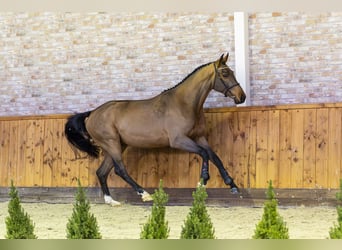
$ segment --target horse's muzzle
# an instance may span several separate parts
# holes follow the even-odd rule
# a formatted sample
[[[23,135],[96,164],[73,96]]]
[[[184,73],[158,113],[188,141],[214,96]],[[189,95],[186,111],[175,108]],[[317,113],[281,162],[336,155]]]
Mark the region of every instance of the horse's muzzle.
[[[243,92],[239,98],[238,97],[234,97],[234,100],[235,104],[240,104],[244,103],[246,99],[246,96]]]

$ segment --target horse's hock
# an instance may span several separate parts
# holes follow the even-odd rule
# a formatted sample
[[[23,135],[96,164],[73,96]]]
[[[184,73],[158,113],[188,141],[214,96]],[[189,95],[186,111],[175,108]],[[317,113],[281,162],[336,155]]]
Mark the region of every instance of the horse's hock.
[[[330,104],[292,105],[261,107],[247,107],[208,109],[205,111],[208,139],[211,146],[222,160],[224,165],[241,189],[241,195],[233,196],[222,180],[216,168],[210,167],[211,178],[207,184],[209,197],[207,202],[232,205],[260,205],[264,197],[264,191],[267,187],[267,181],[272,180],[279,200],[282,205],[291,204],[332,204],[335,200],[335,189],[339,189],[339,181],[342,175],[342,122],[342,103],[332,103]],[[102,196],[95,172],[102,158],[92,159],[79,152],[74,151],[65,138],[63,133],[67,115],[51,115],[47,116],[0,117],[0,142],[0,198],[7,199],[7,189],[12,179],[23,195],[23,200],[53,200],[73,198],[73,191],[79,177],[83,186],[89,187],[89,194],[92,200],[102,202]],[[197,185],[200,175],[201,160],[198,156],[172,149],[160,149],[146,150],[129,148],[124,156],[128,171],[135,180],[152,192],[162,179],[166,190],[170,193],[170,202],[174,204],[187,204],[192,200],[191,193]],[[134,203],[140,202],[133,190],[113,172],[107,181],[115,197]]]

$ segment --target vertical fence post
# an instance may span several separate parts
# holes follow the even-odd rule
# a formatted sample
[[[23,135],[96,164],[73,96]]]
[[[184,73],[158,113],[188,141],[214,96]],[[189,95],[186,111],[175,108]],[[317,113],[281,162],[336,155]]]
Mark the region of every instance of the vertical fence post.
[[[235,45],[235,67],[236,67],[235,71],[236,77],[241,86],[244,90],[247,96],[245,103],[241,104],[243,106],[250,106],[250,90],[249,67],[249,53],[248,22],[248,14],[245,12],[234,12],[234,23]]]

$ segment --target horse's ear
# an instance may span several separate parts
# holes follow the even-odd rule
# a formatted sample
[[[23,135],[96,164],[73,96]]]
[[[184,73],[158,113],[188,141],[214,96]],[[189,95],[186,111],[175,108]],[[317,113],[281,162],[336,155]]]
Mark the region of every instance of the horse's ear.
[[[228,61],[229,53],[228,51],[227,53],[223,58],[223,63],[226,63]]]
[[[219,64],[221,65],[222,64],[226,64],[227,61],[229,56],[229,53],[225,54],[227,55],[223,54],[222,54],[219,60]]]

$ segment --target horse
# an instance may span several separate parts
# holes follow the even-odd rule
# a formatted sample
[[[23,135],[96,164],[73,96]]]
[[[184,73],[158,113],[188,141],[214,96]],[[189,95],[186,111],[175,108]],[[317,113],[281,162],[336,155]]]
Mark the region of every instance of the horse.
[[[114,200],[110,194],[107,183],[108,174],[114,168],[115,173],[130,185],[145,202],[152,199],[151,195],[132,179],[128,173],[122,159],[122,155],[127,146],[142,148],[154,148],[169,147],[197,154],[202,158],[201,180],[205,186],[210,178],[209,171],[209,159],[217,167],[225,184],[230,186],[231,192],[235,194],[239,193],[238,187],[226,170],[217,154],[212,150],[205,136],[205,119],[203,109],[203,105],[209,93],[213,89],[233,99],[236,105],[245,102],[246,95],[235,77],[233,72],[226,64],[230,53],[223,53],[218,60],[201,65],[195,69],[180,82],[174,86],[149,99],[137,100],[111,100],[90,111],[74,114],[68,117],[65,126],[65,136],[71,145],[93,157],[99,157],[101,150],[104,158],[96,172],[104,197],[104,202],[113,205],[121,205],[118,201]]]

